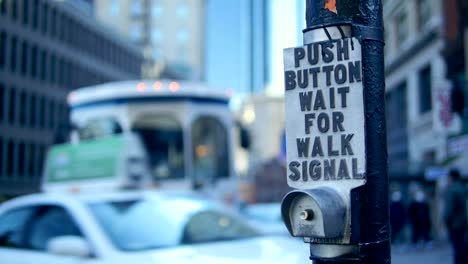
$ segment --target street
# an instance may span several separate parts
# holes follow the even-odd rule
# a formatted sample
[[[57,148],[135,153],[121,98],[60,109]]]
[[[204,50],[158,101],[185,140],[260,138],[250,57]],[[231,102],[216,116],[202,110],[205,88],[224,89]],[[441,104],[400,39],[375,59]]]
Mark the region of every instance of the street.
[[[417,264],[421,263],[428,264],[450,264],[452,260],[452,254],[451,249],[449,244],[437,244],[432,249],[420,248],[410,248],[406,245],[400,246],[392,246],[392,264]]]

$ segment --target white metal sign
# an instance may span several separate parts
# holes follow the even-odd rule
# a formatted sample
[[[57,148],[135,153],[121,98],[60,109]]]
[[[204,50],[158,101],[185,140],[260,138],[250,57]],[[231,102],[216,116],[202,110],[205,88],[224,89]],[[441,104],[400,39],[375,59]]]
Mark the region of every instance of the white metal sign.
[[[365,124],[362,75],[362,56],[360,42],[355,38],[345,38],[336,40],[308,44],[301,47],[284,49],[285,79],[286,135],[287,157],[287,180],[290,187],[300,189],[309,189],[325,185],[339,185],[353,188],[364,184],[366,179]]]

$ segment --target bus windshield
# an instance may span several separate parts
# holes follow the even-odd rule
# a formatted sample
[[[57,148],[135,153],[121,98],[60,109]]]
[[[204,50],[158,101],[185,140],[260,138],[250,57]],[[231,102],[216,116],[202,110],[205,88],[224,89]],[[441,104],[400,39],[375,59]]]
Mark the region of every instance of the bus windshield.
[[[147,153],[150,169],[155,181],[159,180],[179,178],[183,178],[185,174],[184,169],[183,131],[179,121],[174,117],[167,115],[150,115],[144,115],[138,118],[132,127],[132,131],[139,136]]]

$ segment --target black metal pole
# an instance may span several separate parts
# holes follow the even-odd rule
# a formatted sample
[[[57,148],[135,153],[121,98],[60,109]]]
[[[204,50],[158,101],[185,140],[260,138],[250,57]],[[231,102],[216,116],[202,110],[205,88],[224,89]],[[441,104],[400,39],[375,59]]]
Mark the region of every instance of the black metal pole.
[[[319,260],[315,263],[355,263],[378,264],[390,263],[390,237],[388,197],[387,152],[385,112],[385,87],[384,64],[384,51],[382,5],[382,0],[336,0],[336,12],[331,11],[325,8],[328,1],[334,2],[335,0],[306,0],[306,18],[308,30],[329,25],[344,24],[352,24],[352,36],[362,39],[363,84],[364,88],[366,136],[367,183],[353,192],[353,199],[358,204],[352,205],[353,218],[359,223],[360,227],[358,234],[354,234],[356,241],[359,245],[359,261],[351,260]]]

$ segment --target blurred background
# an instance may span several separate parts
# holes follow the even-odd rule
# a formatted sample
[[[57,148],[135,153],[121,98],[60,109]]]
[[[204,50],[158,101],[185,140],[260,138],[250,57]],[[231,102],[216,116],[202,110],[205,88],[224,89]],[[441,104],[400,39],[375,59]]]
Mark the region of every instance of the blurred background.
[[[15,0],[0,0],[0,195],[3,200],[40,191],[47,152],[63,128],[70,124],[67,96],[76,88],[126,80],[155,80],[168,79],[179,82],[197,82],[230,93],[230,109],[236,120],[249,133],[250,148],[235,147],[234,166],[238,183],[238,204],[279,203],[287,190],[284,162],[284,121],[283,48],[302,45],[302,31],[305,27],[305,0]],[[468,39],[468,0],[384,0],[387,126],[390,190],[392,203],[398,203],[395,223],[402,226],[396,242],[403,253],[417,246],[430,248],[448,239],[441,217],[442,195],[449,169],[458,168],[464,181],[468,182],[468,109],[465,105],[467,77]],[[421,217],[429,222],[428,237],[412,238],[413,202],[426,204],[429,212]]]

